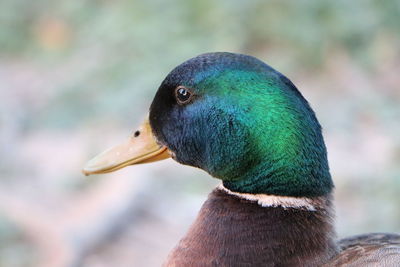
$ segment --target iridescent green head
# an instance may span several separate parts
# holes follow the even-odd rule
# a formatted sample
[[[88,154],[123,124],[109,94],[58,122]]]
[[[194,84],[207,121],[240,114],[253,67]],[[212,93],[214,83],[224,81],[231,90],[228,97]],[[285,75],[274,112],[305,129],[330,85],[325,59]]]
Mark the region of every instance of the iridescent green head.
[[[208,53],[191,59],[176,67],[163,81],[150,108],[150,123],[157,140],[174,153],[174,159],[180,163],[200,168],[206,171],[212,176],[222,180],[225,187],[235,192],[252,193],[261,193],[288,196],[304,196],[308,197],[325,195],[331,191],[333,186],[328,167],[326,149],[321,132],[321,127],[308,103],[289,79],[254,57],[230,53]]]

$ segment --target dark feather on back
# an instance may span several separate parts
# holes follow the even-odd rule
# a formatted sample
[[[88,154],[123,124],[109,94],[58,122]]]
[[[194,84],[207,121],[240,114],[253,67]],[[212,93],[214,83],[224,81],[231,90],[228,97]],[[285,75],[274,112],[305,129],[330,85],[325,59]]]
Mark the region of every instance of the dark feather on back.
[[[372,266],[381,267],[396,267],[400,266],[400,235],[395,234],[376,233],[372,234],[366,234],[342,239],[339,243],[339,245],[342,250],[339,254],[328,263],[325,266],[337,267],[342,266],[355,267],[359,266],[368,267]]]

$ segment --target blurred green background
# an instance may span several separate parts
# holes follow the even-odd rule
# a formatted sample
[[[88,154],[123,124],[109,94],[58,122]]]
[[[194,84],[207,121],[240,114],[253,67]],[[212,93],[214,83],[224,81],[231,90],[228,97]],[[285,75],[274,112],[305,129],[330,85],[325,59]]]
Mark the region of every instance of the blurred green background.
[[[131,167],[115,173],[86,178],[79,172],[85,162],[100,151],[128,136],[145,116],[158,86],[171,69],[185,60],[204,52],[227,51],[250,54],[263,60],[289,77],[311,103],[324,129],[332,173],[336,186],[337,227],[339,236],[372,231],[400,231],[400,4],[399,0],[277,1],[221,1],[101,0],[95,1],[1,0],[0,8],[0,266],[122,266],[158,266],[185,232],[207,195],[218,182],[199,170],[183,166],[169,160],[155,164]]]

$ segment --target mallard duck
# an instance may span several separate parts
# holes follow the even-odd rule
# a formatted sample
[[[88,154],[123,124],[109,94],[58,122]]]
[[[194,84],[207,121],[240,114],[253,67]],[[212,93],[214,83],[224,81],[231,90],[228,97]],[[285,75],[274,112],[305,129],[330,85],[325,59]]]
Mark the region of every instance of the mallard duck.
[[[202,169],[221,181],[221,185],[213,190],[202,207],[197,218],[186,235],[172,251],[165,262],[165,266],[400,266],[400,234],[368,234],[337,241],[333,219],[332,193],[334,188],[329,169],[326,149],[318,120],[307,101],[289,79],[258,59],[246,55],[220,52],[204,54],[188,60],[172,70],[161,84],[151,105],[148,118],[127,141],[108,150],[88,162],[83,171],[86,175],[111,172],[130,165],[155,161],[172,157],[177,162]]]

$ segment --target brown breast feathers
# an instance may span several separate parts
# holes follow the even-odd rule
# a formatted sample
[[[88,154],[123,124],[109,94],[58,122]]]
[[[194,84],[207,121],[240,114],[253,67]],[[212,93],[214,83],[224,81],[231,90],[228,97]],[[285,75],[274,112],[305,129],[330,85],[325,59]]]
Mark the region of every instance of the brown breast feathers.
[[[164,266],[263,266],[320,266],[337,253],[331,216],[331,202],[329,196],[320,201],[315,211],[303,209],[276,207],[262,207],[256,203],[236,197],[217,189],[211,193],[201,209],[197,218],[187,234],[170,254]]]

